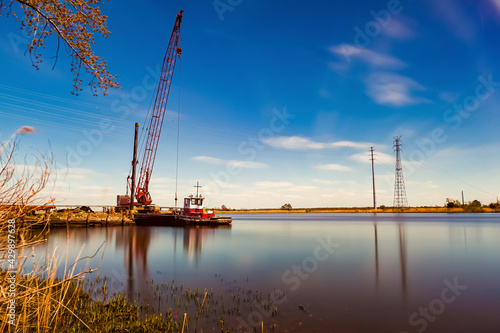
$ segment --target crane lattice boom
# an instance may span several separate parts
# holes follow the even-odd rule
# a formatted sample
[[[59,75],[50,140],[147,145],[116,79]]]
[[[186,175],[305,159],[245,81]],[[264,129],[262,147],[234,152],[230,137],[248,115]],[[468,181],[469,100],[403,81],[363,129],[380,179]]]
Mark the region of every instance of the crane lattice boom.
[[[182,50],[179,46],[180,32],[183,10],[178,13],[168,47],[164,58],[153,109],[151,116],[145,149],[143,155],[139,178],[135,195],[138,203],[145,204],[151,204],[152,200],[148,190],[149,183],[153,169],[165,112],[171,84],[176,62],[177,56],[180,58]]]

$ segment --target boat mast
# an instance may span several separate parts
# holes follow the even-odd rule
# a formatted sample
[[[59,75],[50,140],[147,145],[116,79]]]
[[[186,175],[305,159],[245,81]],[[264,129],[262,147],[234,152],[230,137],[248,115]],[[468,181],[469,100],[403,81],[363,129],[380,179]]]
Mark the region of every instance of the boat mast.
[[[197,181],[197,185],[193,187],[196,187],[197,189],[197,191],[196,198],[200,197],[199,196],[199,188],[203,187],[199,185],[199,181]]]

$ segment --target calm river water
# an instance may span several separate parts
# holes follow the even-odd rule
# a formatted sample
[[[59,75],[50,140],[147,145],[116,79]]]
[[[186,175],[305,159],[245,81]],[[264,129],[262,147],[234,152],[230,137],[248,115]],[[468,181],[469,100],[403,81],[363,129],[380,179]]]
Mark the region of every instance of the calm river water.
[[[188,308],[170,293],[158,300],[158,292],[151,286],[172,286],[171,281],[179,288],[194,290],[212,290],[215,296],[210,311],[224,317],[224,329],[262,331],[262,321],[267,332],[325,332],[500,332],[500,214],[234,214],[231,228],[120,227],[77,229],[53,229],[47,236],[47,243],[38,248],[38,255],[51,255],[56,246],[63,271],[67,253],[68,262],[73,262],[81,251],[81,256],[91,255],[104,242],[104,257],[101,250],[94,258],[81,263],[77,270],[98,267],[102,257],[100,276],[107,275],[107,294],[124,292],[139,302],[157,303],[157,311],[166,311],[170,306],[176,318]],[[199,322],[203,332],[221,331],[220,323],[208,320]],[[190,322],[190,331],[194,331],[194,323]]]

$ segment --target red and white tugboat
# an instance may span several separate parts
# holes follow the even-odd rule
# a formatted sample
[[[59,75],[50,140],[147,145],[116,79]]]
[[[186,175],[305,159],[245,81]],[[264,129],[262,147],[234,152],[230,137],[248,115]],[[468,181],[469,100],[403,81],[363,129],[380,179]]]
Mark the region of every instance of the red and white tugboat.
[[[177,219],[187,224],[204,224],[202,225],[211,224],[229,224],[233,221],[231,217],[224,217],[216,216],[212,210],[208,210],[204,207],[203,202],[205,198],[200,194],[199,195],[198,190],[196,196],[191,195],[184,199],[184,208],[182,213],[177,216]],[[196,184],[197,189],[201,187],[198,182],[197,186]]]
[[[227,217],[215,216],[214,212],[205,208],[203,204],[205,198],[200,194],[198,190],[201,186],[198,184],[194,187],[197,187],[197,193],[195,197],[192,193],[189,197],[184,198],[184,206],[183,210],[173,210],[162,212],[157,210],[139,211],[135,213],[134,218],[136,225],[174,226],[211,226],[230,225],[232,222],[232,217]]]

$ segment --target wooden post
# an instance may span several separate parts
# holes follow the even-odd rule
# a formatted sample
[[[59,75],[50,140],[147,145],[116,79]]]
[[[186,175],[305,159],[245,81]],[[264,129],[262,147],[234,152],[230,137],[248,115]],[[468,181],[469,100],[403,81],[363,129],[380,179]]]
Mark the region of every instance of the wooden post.
[[[109,214],[108,212],[105,222],[105,225],[107,228],[108,224]]]
[[[132,217],[132,211],[134,210],[134,206],[135,186],[136,186],[135,181],[136,172],[137,158],[137,149],[138,139],[139,123],[135,123],[134,147],[133,151],[132,170],[132,178],[130,201],[130,214]]]
[[[88,227],[89,223],[89,218],[91,213],[89,211],[87,214],[86,223],[86,227]]]

